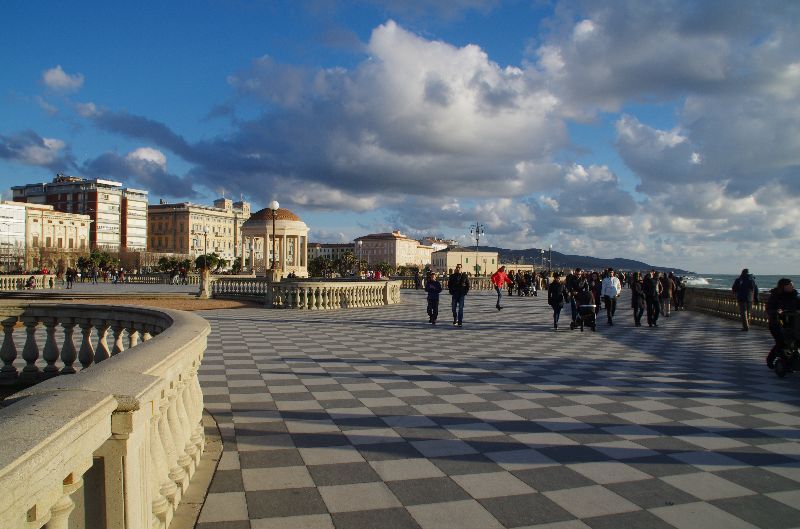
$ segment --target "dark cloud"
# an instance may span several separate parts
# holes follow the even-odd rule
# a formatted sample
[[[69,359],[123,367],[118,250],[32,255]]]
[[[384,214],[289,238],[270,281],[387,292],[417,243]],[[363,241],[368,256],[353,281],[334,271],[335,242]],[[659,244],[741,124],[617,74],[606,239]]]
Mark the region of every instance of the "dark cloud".
[[[68,171],[76,167],[75,160],[66,143],[58,139],[45,138],[32,131],[25,131],[10,135],[0,135],[0,159],[18,163],[46,168],[53,172],[63,172]]]
[[[168,172],[165,166],[159,163],[130,155],[122,156],[115,153],[105,153],[96,158],[86,161],[81,168],[81,172],[87,177],[98,178],[123,179],[127,182],[135,182],[136,186],[148,190],[151,196],[190,198],[195,198],[199,196],[188,179]]]

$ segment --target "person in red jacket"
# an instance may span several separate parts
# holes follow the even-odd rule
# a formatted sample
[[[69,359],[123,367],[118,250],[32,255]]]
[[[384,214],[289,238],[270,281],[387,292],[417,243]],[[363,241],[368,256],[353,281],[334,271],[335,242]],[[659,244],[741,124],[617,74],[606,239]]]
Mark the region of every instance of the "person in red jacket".
[[[496,272],[492,274],[491,279],[497,293],[497,300],[496,307],[498,311],[503,308],[500,304],[503,289],[506,284],[513,284],[513,282],[505,272],[505,267],[501,266]]]

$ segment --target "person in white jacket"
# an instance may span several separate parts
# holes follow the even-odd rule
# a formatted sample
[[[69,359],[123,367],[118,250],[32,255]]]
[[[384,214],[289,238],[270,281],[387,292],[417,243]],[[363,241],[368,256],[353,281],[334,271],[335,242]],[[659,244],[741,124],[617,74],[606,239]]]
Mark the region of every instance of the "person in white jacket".
[[[616,309],[617,299],[620,295],[622,290],[621,284],[613,269],[609,268],[602,282],[601,289],[601,295],[603,298],[605,305],[608,325],[613,326],[613,319]]]

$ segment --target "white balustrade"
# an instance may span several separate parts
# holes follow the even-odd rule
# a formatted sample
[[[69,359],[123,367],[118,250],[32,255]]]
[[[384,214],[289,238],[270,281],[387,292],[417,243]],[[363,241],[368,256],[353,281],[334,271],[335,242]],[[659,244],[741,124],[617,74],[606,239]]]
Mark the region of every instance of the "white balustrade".
[[[46,275],[38,274],[36,275],[0,275],[0,291],[24,290],[28,288],[27,283],[30,277],[34,277],[35,289],[49,289],[51,277],[56,282],[56,275]]]
[[[147,309],[135,307],[38,304],[0,310],[4,338],[0,352],[0,384],[17,383],[26,376],[48,379],[13,396],[10,405],[0,410],[0,525],[5,529],[125,527],[148,529],[167,529],[197,467],[205,444],[202,423],[203,398],[197,375],[206,346],[209,324],[197,316],[176,311]],[[18,355],[13,329],[21,321],[25,338],[22,354],[25,365],[20,373],[15,365]],[[76,492],[81,491],[87,508],[75,509]],[[80,349],[76,349],[73,336],[76,326],[82,333]],[[83,367],[80,374],[68,377],[78,359]],[[114,333],[111,349],[105,338]]]

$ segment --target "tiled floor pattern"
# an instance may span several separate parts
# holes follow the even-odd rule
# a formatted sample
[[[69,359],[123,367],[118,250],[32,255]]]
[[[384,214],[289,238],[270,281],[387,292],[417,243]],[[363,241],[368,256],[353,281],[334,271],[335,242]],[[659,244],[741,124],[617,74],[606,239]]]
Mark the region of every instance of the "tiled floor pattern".
[[[463,328],[450,326],[448,306],[438,326],[427,325],[423,295],[404,290],[402,305],[385,308],[314,312],[249,309],[205,313],[213,328],[200,376],[207,406],[220,425],[226,448],[199,520],[198,529],[513,528],[799,528],[800,522],[800,375],[777,379],[762,363],[771,340],[764,329],[742,333],[737,323],[691,313],[676,313],[657,329],[632,327],[629,309],[621,308],[612,328],[600,317],[598,332],[552,331],[551,313],[542,298],[513,298],[497,313],[491,294],[469,294]]]

